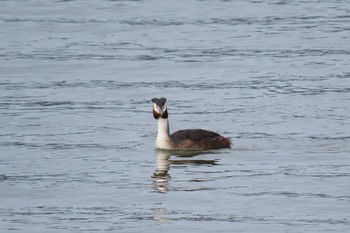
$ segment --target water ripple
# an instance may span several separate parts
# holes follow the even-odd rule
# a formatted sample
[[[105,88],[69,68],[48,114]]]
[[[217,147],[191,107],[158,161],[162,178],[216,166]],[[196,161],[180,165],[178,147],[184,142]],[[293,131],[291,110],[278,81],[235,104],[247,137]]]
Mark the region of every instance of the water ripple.
[[[132,147],[130,146],[132,145],[114,145],[116,144],[110,145],[105,144],[89,143],[40,143],[20,142],[0,142],[0,146],[5,147],[14,147],[21,148],[19,147],[30,148],[40,148],[45,149],[62,150],[83,149],[101,149],[105,150],[112,149],[124,149]],[[132,146],[135,146],[140,145],[137,143]]]
[[[318,86],[300,86],[290,83],[294,80],[296,81],[315,82],[315,83],[332,78],[327,76],[318,78],[313,80],[313,78],[307,79],[303,77],[293,76],[287,77],[277,80],[272,76],[262,76],[260,77],[253,77],[250,79],[245,80],[213,82],[211,81],[177,81],[173,80],[154,82],[123,82],[111,80],[94,80],[86,82],[79,82],[66,81],[42,83],[38,82],[4,82],[0,83],[0,88],[7,90],[43,89],[53,88],[51,89],[80,88],[92,88],[101,87],[109,89],[139,88],[143,87],[166,88],[200,90],[223,89],[250,89],[254,90],[259,89],[264,89],[277,94],[289,94],[312,95],[318,95],[328,93],[350,93],[350,88],[346,86],[336,86],[332,87],[324,85]],[[350,74],[346,73],[337,77],[338,78],[348,78]],[[52,102],[48,103],[42,102],[36,102],[37,105],[56,104]],[[70,104],[70,102],[57,102],[57,104]]]

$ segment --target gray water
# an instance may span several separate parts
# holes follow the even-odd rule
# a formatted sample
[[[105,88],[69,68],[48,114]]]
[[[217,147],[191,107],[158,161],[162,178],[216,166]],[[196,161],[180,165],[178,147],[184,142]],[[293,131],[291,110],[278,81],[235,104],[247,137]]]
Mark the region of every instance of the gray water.
[[[101,1],[41,1],[37,0],[19,1],[0,1],[0,232],[223,232],[350,232],[350,26],[350,5],[347,0],[267,1]],[[152,116],[150,98],[165,96],[168,100],[171,131],[188,128],[205,128],[232,138],[234,148],[193,155],[176,155],[154,149],[157,125]]]

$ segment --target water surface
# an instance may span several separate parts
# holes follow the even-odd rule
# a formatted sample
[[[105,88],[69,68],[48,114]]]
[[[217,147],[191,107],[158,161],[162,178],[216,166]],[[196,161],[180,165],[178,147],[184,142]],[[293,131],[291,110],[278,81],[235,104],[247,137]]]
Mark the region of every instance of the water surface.
[[[0,26],[2,33],[0,40],[0,232],[157,232],[161,231],[174,232],[349,232],[350,135],[349,106],[350,95],[349,42],[350,5],[346,1],[148,1],[47,1],[0,1]],[[154,147],[157,124],[151,113],[151,98],[165,96],[168,100],[171,131],[187,128],[210,129],[232,138],[235,148],[194,155],[177,155],[156,151]]]

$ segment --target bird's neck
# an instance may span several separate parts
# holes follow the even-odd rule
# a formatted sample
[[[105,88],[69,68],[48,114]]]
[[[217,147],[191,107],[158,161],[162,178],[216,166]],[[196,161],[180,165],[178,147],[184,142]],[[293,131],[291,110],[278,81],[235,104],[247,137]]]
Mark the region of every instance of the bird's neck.
[[[169,125],[168,118],[161,118],[161,116],[158,120],[158,132],[156,142],[156,147],[162,149],[171,149],[171,143],[169,131]]]

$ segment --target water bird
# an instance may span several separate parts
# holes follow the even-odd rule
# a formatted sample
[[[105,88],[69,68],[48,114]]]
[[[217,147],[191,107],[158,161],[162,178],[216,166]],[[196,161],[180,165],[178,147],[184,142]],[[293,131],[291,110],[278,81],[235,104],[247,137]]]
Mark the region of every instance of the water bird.
[[[170,134],[168,117],[169,115],[165,98],[152,98],[153,106],[153,114],[154,118],[158,120],[158,131],[156,141],[156,149],[175,150],[194,151],[207,150],[227,148],[231,148],[231,142],[230,138],[221,136],[221,135],[212,131],[205,130],[201,129],[190,129],[180,130]]]

